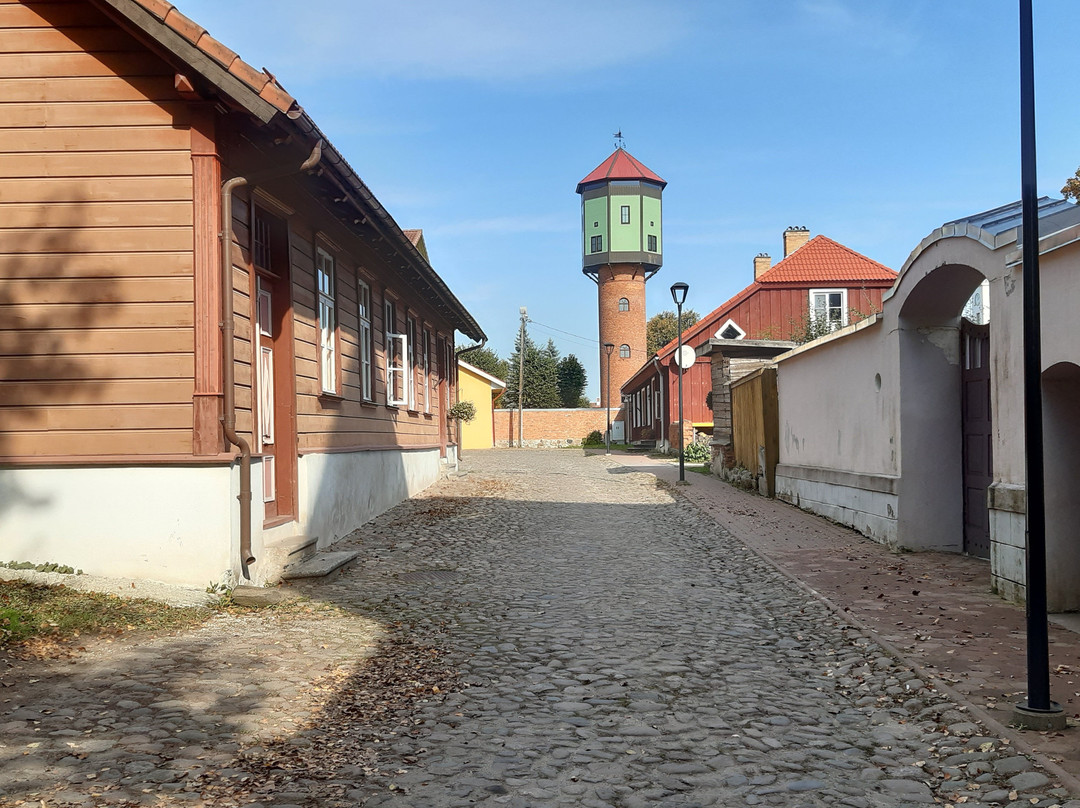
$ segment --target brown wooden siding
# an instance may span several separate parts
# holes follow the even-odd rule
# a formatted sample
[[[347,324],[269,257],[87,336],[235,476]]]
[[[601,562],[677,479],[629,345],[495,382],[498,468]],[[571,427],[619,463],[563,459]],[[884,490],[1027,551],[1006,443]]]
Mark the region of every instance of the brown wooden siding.
[[[0,407],[0,457],[12,461],[73,456],[182,456],[191,454],[193,374],[192,190],[190,138],[186,108],[173,89],[172,70],[85,2],[26,3],[0,0],[0,281],[0,371],[4,392]]]

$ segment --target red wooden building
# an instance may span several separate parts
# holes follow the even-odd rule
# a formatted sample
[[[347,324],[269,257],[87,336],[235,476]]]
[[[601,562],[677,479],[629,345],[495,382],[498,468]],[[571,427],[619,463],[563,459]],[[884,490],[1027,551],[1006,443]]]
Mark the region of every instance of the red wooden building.
[[[684,332],[683,343],[696,348],[712,339],[793,340],[799,342],[838,329],[881,310],[883,292],[891,287],[897,277],[894,271],[822,235],[811,238],[806,228],[788,228],[784,233],[784,258],[773,267],[769,255],[760,253],[754,260],[755,281]],[[674,358],[678,340],[671,341],[651,357],[621,388],[628,439],[677,442],[678,371]],[[706,355],[683,375],[684,415],[688,441],[694,430],[711,433],[714,419],[705,399],[712,388],[711,363]]]

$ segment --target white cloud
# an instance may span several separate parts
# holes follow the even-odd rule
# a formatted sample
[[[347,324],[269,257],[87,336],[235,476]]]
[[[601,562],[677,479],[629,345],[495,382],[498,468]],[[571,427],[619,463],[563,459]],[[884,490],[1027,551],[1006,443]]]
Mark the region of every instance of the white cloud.
[[[340,76],[353,76],[434,79],[471,79],[495,83],[573,74],[626,61],[668,49],[689,30],[689,12],[681,6],[661,0],[623,0],[616,6],[606,4],[584,5],[578,0],[544,0],[530,3],[507,0],[307,0],[299,17],[295,0],[229,0],[175,0],[182,10],[216,35],[216,22],[233,31],[246,29],[249,42],[257,43],[277,66],[288,66],[291,74],[311,80]],[[265,43],[284,43],[287,47],[270,50]]]

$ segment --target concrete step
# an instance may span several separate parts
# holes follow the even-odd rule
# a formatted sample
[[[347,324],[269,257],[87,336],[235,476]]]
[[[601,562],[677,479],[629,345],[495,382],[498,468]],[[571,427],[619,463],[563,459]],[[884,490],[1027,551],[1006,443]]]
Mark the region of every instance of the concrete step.
[[[286,537],[268,541],[265,546],[267,550],[282,559],[284,563],[289,564],[312,557],[316,554],[318,537],[302,535],[293,535]]]
[[[308,559],[289,564],[282,573],[282,580],[295,580],[327,577],[340,571],[360,556],[359,551],[337,551],[319,553]]]

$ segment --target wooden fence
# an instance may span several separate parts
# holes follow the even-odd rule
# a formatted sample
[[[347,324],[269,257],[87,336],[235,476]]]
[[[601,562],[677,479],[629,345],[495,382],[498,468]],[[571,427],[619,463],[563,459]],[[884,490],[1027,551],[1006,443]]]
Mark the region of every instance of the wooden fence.
[[[775,366],[765,366],[754,371],[731,384],[732,428],[732,439],[736,464],[745,468],[754,475],[761,493],[771,497],[775,495],[775,471],[778,460],[779,440],[777,384],[777,372]]]

